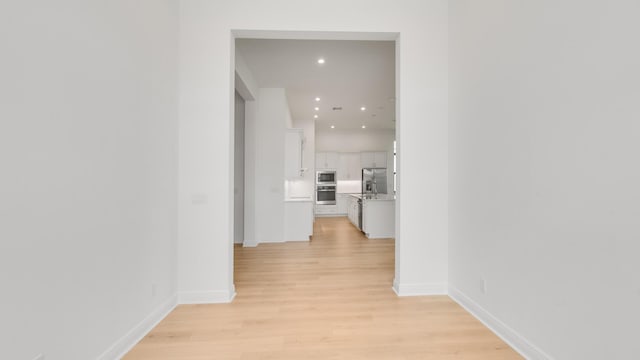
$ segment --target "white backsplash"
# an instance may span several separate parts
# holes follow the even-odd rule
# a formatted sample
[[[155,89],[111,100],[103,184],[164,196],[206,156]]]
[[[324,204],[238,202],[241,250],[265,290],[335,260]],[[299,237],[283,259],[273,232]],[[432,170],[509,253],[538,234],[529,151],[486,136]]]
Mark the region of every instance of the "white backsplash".
[[[340,193],[360,193],[361,191],[361,181],[359,180],[341,180],[337,182],[337,192]]]
[[[285,199],[292,198],[308,197],[313,198],[314,196],[314,190],[308,181],[302,180],[285,180]]]

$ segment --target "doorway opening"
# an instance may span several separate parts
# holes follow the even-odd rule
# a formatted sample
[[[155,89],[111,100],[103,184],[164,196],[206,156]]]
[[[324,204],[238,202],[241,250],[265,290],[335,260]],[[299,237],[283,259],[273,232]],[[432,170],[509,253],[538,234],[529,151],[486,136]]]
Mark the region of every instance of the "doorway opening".
[[[314,219],[326,224],[340,217],[345,221],[337,229],[355,229],[364,238],[396,238],[395,222],[398,216],[395,204],[395,128],[398,112],[395,105],[397,69],[396,33],[373,34],[367,33],[295,33],[248,31],[234,31],[233,52],[236,97],[235,101],[234,192],[234,242],[236,246],[253,247],[263,244],[310,240],[304,233],[310,228],[314,236],[318,235]],[[368,186],[363,183],[363,169],[374,169],[378,177],[371,180]],[[320,184],[319,173],[333,171],[333,183]],[[363,195],[370,203],[372,213],[363,217]],[[325,198],[325,188],[331,188],[333,195]]]

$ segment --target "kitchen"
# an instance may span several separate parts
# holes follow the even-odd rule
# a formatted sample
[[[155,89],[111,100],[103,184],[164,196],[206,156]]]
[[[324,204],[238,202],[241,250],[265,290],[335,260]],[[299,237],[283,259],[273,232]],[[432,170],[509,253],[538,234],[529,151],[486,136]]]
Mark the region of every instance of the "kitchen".
[[[393,237],[395,232],[394,224],[395,220],[395,198],[393,188],[393,163],[394,159],[393,142],[388,133],[381,132],[367,134],[361,137],[371,139],[384,150],[368,151],[353,151],[354,147],[347,147],[339,146],[339,141],[331,146],[319,148],[320,150],[329,149],[339,149],[341,152],[329,151],[316,151],[315,167],[316,171],[316,203],[314,208],[316,217],[331,216],[347,216],[351,223],[365,234],[369,238],[386,238]],[[341,138],[331,133],[326,135],[327,139]],[[316,135],[316,142],[325,135],[321,133]],[[385,148],[390,139],[391,149]],[[352,146],[353,142],[342,142]],[[334,141],[329,141],[329,146]],[[388,164],[392,165],[389,170]]]
[[[256,246],[261,242],[308,241],[312,238],[314,220],[326,217],[345,217],[369,239],[395,238],[395,43],[382,41],[320,41],[243,39],[236,42],[236,80],[250,79],[259,97],[247,100],[247,106],[245,142],[244,215],[245,238],[240,241],[246,246]]]

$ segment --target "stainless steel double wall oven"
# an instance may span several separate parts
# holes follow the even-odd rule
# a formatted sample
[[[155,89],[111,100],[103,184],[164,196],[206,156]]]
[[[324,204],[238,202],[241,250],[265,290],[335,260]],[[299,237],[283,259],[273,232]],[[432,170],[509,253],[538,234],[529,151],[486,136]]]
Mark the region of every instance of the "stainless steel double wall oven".
[[[316,171],[316,204],[323,205],[336,205],[336,171],[326,170]]]

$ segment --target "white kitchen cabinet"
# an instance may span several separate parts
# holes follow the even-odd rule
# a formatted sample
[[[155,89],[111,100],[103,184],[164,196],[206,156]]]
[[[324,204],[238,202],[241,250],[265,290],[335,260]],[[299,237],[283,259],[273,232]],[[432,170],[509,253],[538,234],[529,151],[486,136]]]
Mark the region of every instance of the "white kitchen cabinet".
[[[360,181],[362,178],[362,166],[361,166],[359,154],[355,153],[350,157],[349,162],[349,171],[348,176],[349,180],[356,180]]]
[[[337,205],[322,205],[316,204],[315,207],[315,214],[317,215],[332,216],[336,216],[338,208]]]
[[[315,161],[316,165],[316,170],[325,169],[338,169],[338,153],[334,152],[317,152]]]
[[[349,197],[348,212],[348,217],[351,223],[357,228],[358,228],[359,224],[358,225],[359,219],[359,210],[358,199],[352,196]]]
[[[326,153],[322,152],[316,152],[315,157],[315,166],[316,170],[324,169],[325,168],[326,160]]]
[[[338,156],[338,162],[337,175],[337,180],[347,180],[348,166],[348,157],[349,153],[339,153]]]
[[[373,152],[363,152],[360,154],[361,158],[361,166],[364,168],[369,168],[373,167],[373,162],[374,164],[375,157]]]
[[[284,241],[309,241],[310,236],[313,234],[313,199],[307,200],[285,200],[284,227]]]
[[[361,168],[387,168],[387,152],[361,152]]]
[[[350,197],[348,204],[348,217],[351,223],[354,224],[355,215],[354,210],[354,198],[352,197]]]
[[[374,152],[374,166],[372,167],[382,168],[386,168],[387,166],[387,152]]]
[[[372,239],[381,238],[390,238],[395,237],[395,200],[364,200],[363,205],[363,226],[362,230],[368,238]]]
[[[336,199],[337,205],[336,214],[339,215],[347,215],[348,213],[348,209],[350,198],[353,198],[348,194],[337,194]]]
[[[338,180],[361,180],[361,161],[359,153],[340,153],[338,156],[338,165],[337,176]]]
[[[302,156],[303,142],[303,129],[287,129],[285,135],[285,179],[297,179],[303,176]]]

